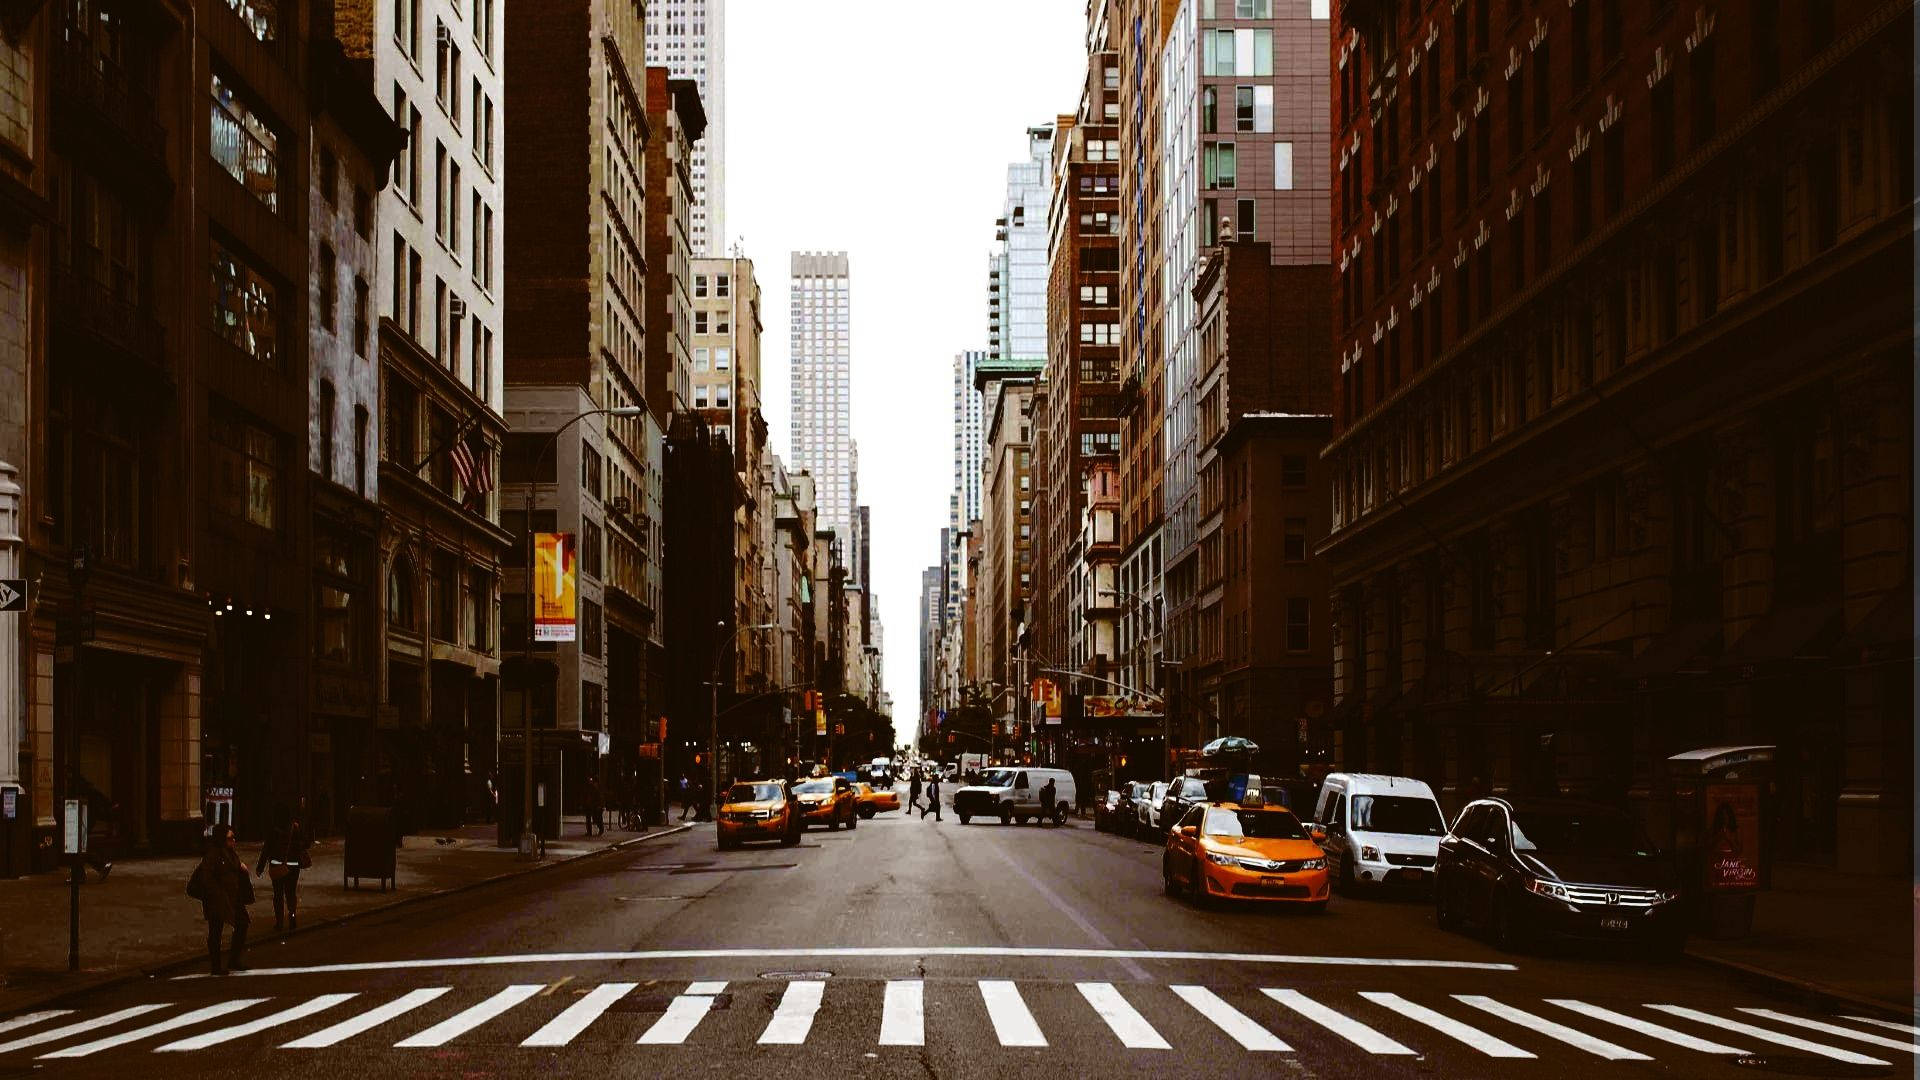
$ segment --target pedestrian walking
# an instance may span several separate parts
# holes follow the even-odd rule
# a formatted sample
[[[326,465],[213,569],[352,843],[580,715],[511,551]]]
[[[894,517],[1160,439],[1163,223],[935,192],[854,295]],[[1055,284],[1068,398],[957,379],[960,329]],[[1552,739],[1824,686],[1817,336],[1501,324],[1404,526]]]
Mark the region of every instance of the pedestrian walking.
[[[604,817],[604,799],[597,778],[588,777],[584,796],[585,810],[585,834],[589,836],[605,833]]]
[[[88,832],[84,862],[96,871],[101,881],[105,881],[114,866],[110,858],[112,841],[117,833],[118,804],[83,776],[76,777],[76,789],[87,802],[88,814]]]
[[[1041,811],[1039,822],[1043,827],[1049,820],[1055,820],[1060,812],[1058,804],[1056,783],[1053,778],[1049,777],[1041,789],[1040,796]]]
[[[235,849],[235,838],[231,827],[223,822],[211,825],[205,851],[187,886],[187,895],[200,901],[208,929],[207,942],[212,974],[217,976],[244,970],[244,956],[249,918],[246,906],[254,901],[251,880]],[[231,952],[223,961],[222,937],[225,926],[232,926]]]
[[[920,774],[916,771],[911,774],[909,787],[910,791],[910,797],[908,807],[910,811],[919,807],[919,802],[922,789],[922,779]]]
[[[941,821],[940,782],[937,775],[930,779],[926,789],[927,803],[922,807],[921,814],[922,821],[930,811],[937,821]]]
[[[682,805],[682,813],[679,820],[686,821],[694,810],[694,794],[691,781],[684,773],[679,782],[679,792]]]
[[[273,827],[256,863],[254,875],[267,874],[272,884],[276,931],[294,931],[297,927],[298,887],[301,870],[311,867],[310,842],[301,819],[282,805],[275,809]]]

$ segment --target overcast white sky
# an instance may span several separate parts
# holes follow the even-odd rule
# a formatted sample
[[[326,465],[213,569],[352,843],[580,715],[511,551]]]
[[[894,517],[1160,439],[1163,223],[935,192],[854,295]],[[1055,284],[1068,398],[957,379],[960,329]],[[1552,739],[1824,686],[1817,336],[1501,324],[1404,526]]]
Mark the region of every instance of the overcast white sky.
[[[908,735],[918,706],[918,595],[921,570],[938,561],[938,530],[945,524],[951,481],[951,370],[954,353],[986,344],[986,261],[1004,194],[1006,165],[1026,155],[1025,129],[1075,109],[1084,69],[1082,0],[971,0],[950,4],[880,0],[729,0],[727,18],[727,229],[753,260],[764,297],[764,406],[777,450],[788,463],[788,264],[793,250],[847,250],[851,268],[852,421],[860,455],[859,498],[873,508],[873,582],[885,627],[886,687],[894,701],[897,733]]]

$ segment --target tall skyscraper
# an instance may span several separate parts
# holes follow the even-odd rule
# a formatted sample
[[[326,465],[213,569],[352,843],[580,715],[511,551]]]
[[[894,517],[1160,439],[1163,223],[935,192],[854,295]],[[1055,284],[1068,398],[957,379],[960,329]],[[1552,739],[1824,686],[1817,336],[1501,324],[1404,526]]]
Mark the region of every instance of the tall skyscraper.
[[[696,257],[722,257],[725,253],[725,0],[656,0],[646,6],[645,45],[646,66],[666,66],[673,77],[694,80],[708,121],[704,137],[695,144],[691,165],[695,199],[691,224],[691,246]]]
[[[850,539],[857,496],[856,481],[857,459],[850,428],[849,265],[846,252],[793,252],[790,266],[791,454],[795,467],[808,470],[817,480],[818,524]]]
[[[955,541],[943,547],[947,569],[947,599],[944,616],[949,622],[957,620],[965,582],[965,544],[958,540],[970,522],[980,517],[981,505],[980,483],[982,456],[982,399],[974,384],[976,371],[987,354],[974,350],[955,355],[953,382],[953,488],[950,498],[948,535]]]
[[[1047,219],[1052,183],[1053,125],[1028,128],[1029,159],[1009,164],[1003,213],[996,222],[996,248],[989,257],[989,346],[982,369],[982,380],[1012,374],[1035,377],[1044,366],[1047,353],[1047,288],[1049,271]]]

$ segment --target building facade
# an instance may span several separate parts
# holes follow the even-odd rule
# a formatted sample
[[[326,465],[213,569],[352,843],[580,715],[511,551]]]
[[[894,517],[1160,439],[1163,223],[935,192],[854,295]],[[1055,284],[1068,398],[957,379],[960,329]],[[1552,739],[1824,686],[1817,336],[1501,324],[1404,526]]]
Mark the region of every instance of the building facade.
[[[815,478],[820,526],[838,531],[841,536],[851,539],[857,499],[857,453],[850,426],[849,263],[845,252],[821,253],[793,252],[790,264],[790,455],[795,467],[807,470]]]
[[[1778,747],[1768,814],[1778,857],[1899,874],[1911,869],[1912,643],[1912,58],[1909,4],[1767,2],[1680,11],[1649,0],[1528,8],[1471,0],[1454,8],[1346,7],[1334,29],[1334,232],[1338,266],[1331,538],[1337,697],[1328,737],[1340,765],[1424,774],[1452,796],[1479,782],[1498,790],[1572,790],[1630,803],[1666,836],[1665,758],[1701,746],[1762,742]]]
[[[708,125],[697,139],[687,160],[694,193],[688,228],[694,255],[717,258],[725,254],[727,243],[725,219],[726,48],[725,44],[726,0],[659,0],[646,6],[646,65],[665,67],[673,78],[691,80],[704,107]]]

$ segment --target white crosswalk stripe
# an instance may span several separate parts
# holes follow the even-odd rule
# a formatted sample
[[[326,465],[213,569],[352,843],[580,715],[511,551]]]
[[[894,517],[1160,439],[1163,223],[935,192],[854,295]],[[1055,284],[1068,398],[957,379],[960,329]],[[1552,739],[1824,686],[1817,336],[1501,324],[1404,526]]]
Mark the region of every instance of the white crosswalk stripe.
[[[606,1011],[609,1007],[636,987],[636,982],[603,983],[574,1003],[532,1035],[522,1042],[521,1046],[538,1047],[558,1047],[567,1045]]]
[[[407,1013],[432,1001],[449,992],[449,987],[432,987],[413,990],[399,998],[312,1034],[283,1044],[283,1049],[307,1049],[331,1047]]]
[[[110,1026],[121,1021],[152,1012],[164,1008],[165,1004],[143,1004],[129,1007],[94,1018],[21,1037],[0,1046],[0,1054],[42,1045]]]
[[[665,1012],[636,1042],[643,1045],[676,1045],[684,1042],[710,1010],[715,997],[726,990],[727,983],[723,981],[693,982],[685,993],[674,998]]]
[[[42,1059],[66,1059],[84,1057],[156,1035],[190,1026],[263,1003],[267,998],[244,998],[217,1003],[197,1009],[126,1032],[41,1055]]]
[[[1002,980],[988,980],[979,982],[979,988],[997,1037],[1002,1046],[1042,1047],[1047,1045],[1047,1041],[1023,1000],[1014,982]]]
[[[429,1048],[438,1047],[496,1017],[533,996],[545,987],[540,984],[516,984],[503,989],[489,998],[445,1020],[394,1044],[395,1048]]]
[[[1360,996],[1423,1025],[1427,1026],[1495,1058],[1518,1059],[1532,1059],[1535,1055],[1478,1029],[1390,992],[1362,992]]]
[[[1853,1064],[1886,1065],[1891,1063],[1879,1059],[1789,1035],[1779,1033],[1683,1006],[1667,1004],[1648,1004],[1649,1008],[1711,1026],[1734,1032],[1762,1042],[1768,1042]]]
[[[1082,982],[1077,984],[1078,990],[1124,1046],[1131,1049],[1170,1049],[1170,1045],[1125,998],[1112,984],[1103,982]]]
[[[1662,1025],[1574,999],[1547,999],[1550,1003],[1598,1020],[1680,1047],[1710,1054],[1731,1055],[1748,1055],[1751,1051],[1714,1042]]]
[[[1205,987],[1186,985],[1174,985],[1171,990],[1248,1051],[1277,1052],[1291,1051],[1290,1046]]]
[[[796,980],[789,982],[774,1015],[758,1040],[763,1045],[799,1045],[805,1043],[824,995],[825,982],[817,980]]]
[[[893,980],[886,984],[880,1033],[878,1044],[884,1046],[923,1046],[925,1041],[924,986],[920,980]]]
[[[47,1010],[25,1014],[0,1022],[0,1033],[31,1026],[44,1021],[72,1014],[74,1010],[57,1009],[59,1010]]]
[[[1649,1056],[1601,1039],[1534,1014],[1502,1003],[1482,995],[1454,994],[1454,998],[1464,1003],[1546,1036],[1609,1060],[1652,1060]]]
[[[1874,1045],[1920,1055],[1920,1047],[1910,1039],[1904,1042],[1821,1021],[1785,1014],[1770,1009],[1746,1007],[1739,1011],[1781,1023],[1857,1040]]]
[[[1379,1055],[1415,1055],[1415,1051],[1369,1027],[1315,1001],[1296,990],[1264,988],[1263,993],[1303,1016],[1353,1043],[1369,1053]]]
[[[1859,1016],[1844,1016],[1842,1019],[1881,1027],[1897,1031],[1905,1032],[1911,1035],[1920,1036],[1920,1028],[1907,1024]]]
[[[177,1052],[199,1050],[256,1034],[310,1016],[355,997],[355,993],[338,993],[319,996],[289,1008],[249,1022],[176,1041],[156,1048],[156,1052]]]

